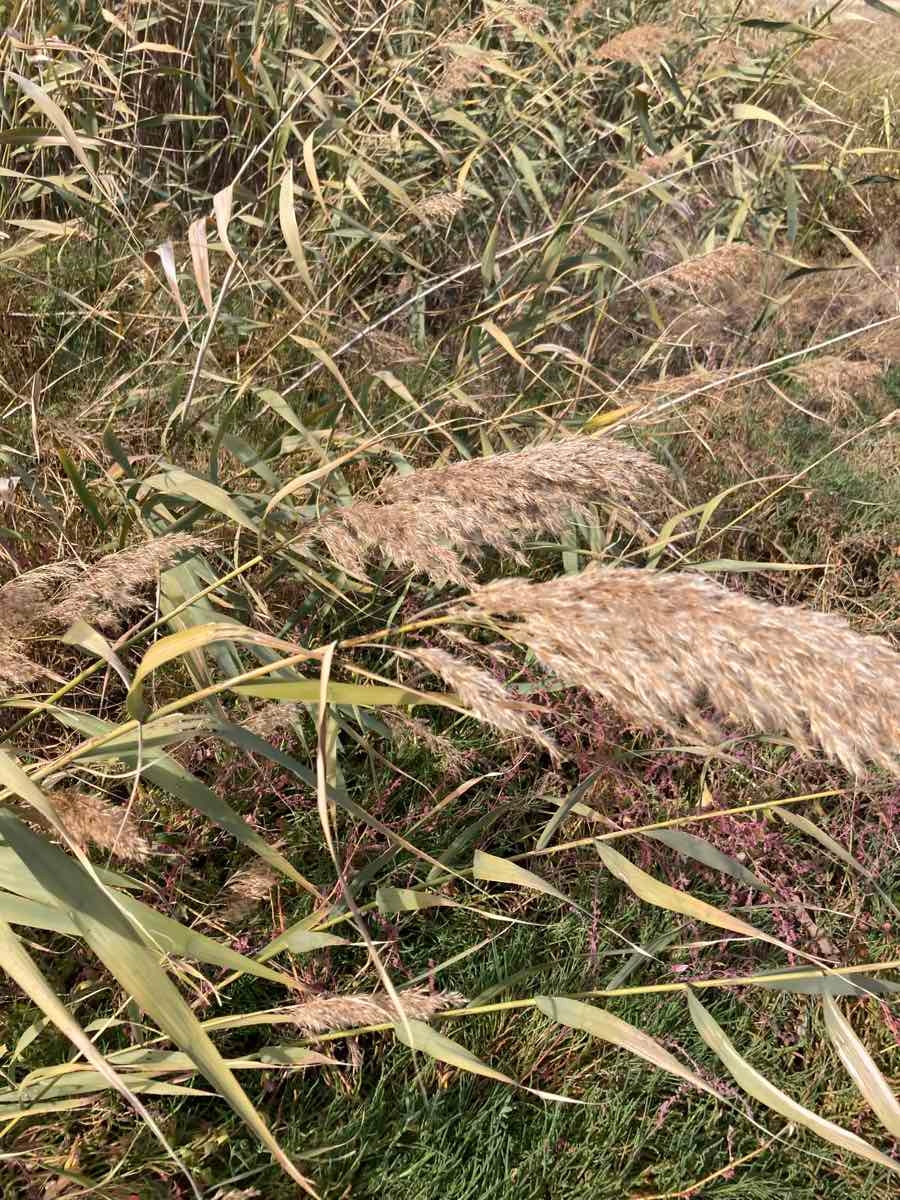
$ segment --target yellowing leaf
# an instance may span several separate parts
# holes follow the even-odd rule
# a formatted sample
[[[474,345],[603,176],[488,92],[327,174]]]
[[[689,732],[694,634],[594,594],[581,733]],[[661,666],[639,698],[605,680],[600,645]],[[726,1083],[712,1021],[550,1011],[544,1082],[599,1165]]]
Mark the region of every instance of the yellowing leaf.
[[[741,935],[761,939],[784,949],[791,950],[785,944],[758,929],[752,925],[686,893],[657,880],[638,868],[622,855],[604,843],[595,842],[595,848],[608,869],[640,899],[648,903]]]
[[[398,1016],[398,1022],[394,1028],[395,1037],[404,1044],[433,1058],[448,1065],[467,1072],[513,1085],[517,1082],[509,1076],[491,1067],[458,1043],[439,1033],[426,1023],[417,1020],[409,1019],[401,1022]]]
[[[213,207],[219,239],[233,261],[237,258],[229,240],[228,231],[232,213],[233,197],[233,185],[229,185],[215,194],[213,198]]]
[[[573,903],[566,895],[534,873],[508,860],[477,850],[473,862],[473,877],[477,880],[512,884],[549,895],[568,903]]]
[[[722,1062],[740,1087],[754,1099],[776,1112],[790,1122],[803,1126],[830,1143],[895,1172],[900,1172],[900,1164],[882,1153],[863,1139],[809,1110],[778,1089],[739,1054],[724,1032],[693,992],[689,990],[688,999],[691,1017],[703,1040]]]
[[[376,900],[379,911],[385,914],[393,914],[418,911],[436,907],[458,907],[455,902],[442,895],[422,890],[387,887],[379,887],[376,892]]]
[[[9,812],[0,812],[0,830],[5,841],[55,898],[70,913],[89,946],[130,996],[151,1015],[166,1035],[191,1057],[198,1070],[213,1084],[238,1115],[269,1150],[292,1179],[314,1195],[313,1188],[285,1154],[229,1069],[188,1005],[160,965],[157,953],[149,948],[136,928],[110,895],[88,871],[58,848],[30,831]]]
[[[748,121],[752,120],[761,121],[773,124],[789,133],[789,128],[780,117],[766,109],[751,104],[738,104],[734,106],[732,115],[736,121]]]
[[[106,637],[87,623],[79,619],[68,630],[61,640],[64,644],[77,646],[102,659],[117,673],[128,688],[131,684],[131,678],[127,670],[119,657],[115,652]]]
[[[59,131],[81,164],[88,172],[91,177],[95,178],[91,164],[75,131],[68,119],[56,103],[38,86],[24,77],[12,71],[6,73],[49,119]]]
[[[458,704],[458,698],[449,694],[445,695],[416,691],[388,685],[367,685],[328,681],[327,696],[330,703],[341,705],[358,705],[363,707],[396,706],[411,706],[425,704],[433,704],[456,708]],[[263,699],[293,702],[314,703],[318,700],[318,680],[301,679],[295,682],[270,681],[234,685],[232,690],[238,694],[252,696]]]
[[[201,217],[190,224],[188,230],[188,239],[195,279],[202,300],[208,314],[212,315],[213,305],[211,290],[206,225],[206,217]]]
[[[182,493],[229,518],[237,524],[254,531],[256,527],[227,492],[219,486],[179,468],[172,467],[163,472],[149,477],[142,482],[141,489],[165,493]]]
[[[105,1083],[120,1093],[141,1117],[171,1157],[178,1163],[177,1157],[151,1114],[137,1098],[133,1090],[112,1068],[62,1002],[9,926],[0,920],[0,965],[30,998],[85,1057]],[[5,1105],[0,1107],[0,1119],[10,1114]],[[191,1177],[187,1175],[194,1193],[199,1195]]]
[[[711,1094],[716,1094],[713,1088],[698,1075],[685,1066],[653,1038],[647,1034],[603,1009],[574,1000],[559,997],[537,996],[536,1001],[537,1008],[547,1016],[563,1025],[581,1030],[627,1050],[656,1067],[678,1077]]]
[[[506,333],[495,324],[492,320],[489,319],[482,322],[482,327],[501,347],[511,358],[524,368],[528,369],[528,364],[518,351]]]
[[[293,164],[289,162],[281,179],[279,194],[279,220],[283,238],[304,284],[309,292],[313,293],[313,284],[300,237],[296,217],[294,199]]]
[[[896,1138],[900,1138],[900,1102],[887,1081],[833,998],[826,995],[822,1001],[827,1032],[832,1043],[857,1088],[887,1130]]]
[[[304,164],[313,192],[327,220],[330,216],[322,191],[315,163],[314,152],[314,131],[304,140],[302,149]]]
[[[214,643],[226,641],[268,646],[291,653],[297,652],[299,648],[295,645],[251,629],[236,622],[222,622],[188,627],[159,640],[149,648],[140,662],[126,700],[126,707],[130,715],[136,719],[143,720],[148,711],[143,700],[143,685],[147,677],[159,667],[176,658],[191,654]]]

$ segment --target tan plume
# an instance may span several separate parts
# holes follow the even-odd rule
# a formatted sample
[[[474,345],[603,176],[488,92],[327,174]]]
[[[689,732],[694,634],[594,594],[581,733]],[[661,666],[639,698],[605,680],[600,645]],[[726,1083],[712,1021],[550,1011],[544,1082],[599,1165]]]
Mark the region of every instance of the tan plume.
[[[861,775],[867,762],[900,774],[900,656],[885,640],[856,633],[839,617],[799,608],[774,606],[726,589],[702,574],[591,567],[580,574],[534,584],[521,580],[502,580],[475,590],[469,600],[481,614],[515,618],[508,631],[564,682],[596,693],[627,718],[642,726],[659,726],[680,737],[687,731],[706,740],[721,736],[702,713],[706,707],[731,724],[767,733],[786,732],[800,747],[812,742],[852,772]]]
[[[324,543],[337,564],[362,575],[367,559],[379,551],[401,566],[428,574],[439,583],[468,581],[462,559],[478,557],[484,545],[514,556],[523,540],[540,532],[561,536],[573,515],[589,521],[593,502],[632,506],[651,501],[659,492],[667,473],[647,453],[612,438],[573,437],[523,450],[415,472],[383,482],[371,499],[357,502],[323,518],[310,533]]]
[[[387,993],[349,995],[337,994],[321,996],[290,1009],[290,1015],[297,1026],[306,1033],[319,1033],[376,1024],[395,1023],[400,1019],[394,1002]],[[453,992],[429,992],[426,988],[414,987],[398,993],[404,1017],[427,1021],[433,1014],[466,1004],[465,997]]]

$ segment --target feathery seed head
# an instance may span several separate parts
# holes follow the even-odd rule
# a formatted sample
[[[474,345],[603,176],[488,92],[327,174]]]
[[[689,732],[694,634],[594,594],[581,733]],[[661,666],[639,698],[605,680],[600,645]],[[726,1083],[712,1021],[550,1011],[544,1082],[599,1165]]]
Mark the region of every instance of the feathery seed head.
[[[56,790],[49,793],[48,797],[72,840],[84,849],[89,843],[122,859],[143,862],[150,856],[150,843],[139,833],[137,823],[126,809],[111,803],[100,795],[83,793],[70,790]]]
[[[407,652],[433,674],[439,676],[458,695],[463,706],[470,710],[478,719],[497,728],[534,741],[544,747],[554,758],[558,757],[558,748],[542,731],[525,716],[528,705],[516,699],[499,681],[486,671],[443,650],[436,648],[422,648]]]
[[[802,609],[771,605],[728,590],[703,575],[591,566],[578,575],[535,584],[522,580],[501,580],[475,590],[469,601],[483,615],[515,617],[509,632],[564,682],[598,694],[619,712],[640,725],[661,727],[680,737],[687,730],[707,740],[720,734],[702,715],[702,708],[711,708],[727,722],[769,733],[785,731],[802,747],[812,742],[855,774],[862,774],[867,762],[900,774],[900,655],[884,640],[860,635],[835,616]]]
[[[468,581],[462,558],[476,558],[485,544],[514,557],[522,540],[541,532],[560,535],[567,529],[572,515],[589,521],[592,502],[633,505],[652,501],[668,474],[644,452],[610,438],[572,437],[528,449],[415,472],[383,481],[370,501],[359,501],[325,517],[310,533],[324,543],[337,564],[362,575],[367,558],[378,549],[401,566],[426,573],[440,583]]]
[[[596,52],[596,57],[605,60],[639,65],[658,57],[680,39],[677,31],[667,25],[650,23],[636,26],[617,35],[601,45]]]
[[[311,1034],[375,1024],[394,1023],[400,1020],[395,1004],[387,993],[348,995],[337,994],[322,996],[294,1007],[289,1013],[299,1029]],[[409,1019],[426,1021],[436,1013],[466,1004],[466,998],[455,992],[430,992],[425,988],[413,987],[398,993],[403,1014]]]

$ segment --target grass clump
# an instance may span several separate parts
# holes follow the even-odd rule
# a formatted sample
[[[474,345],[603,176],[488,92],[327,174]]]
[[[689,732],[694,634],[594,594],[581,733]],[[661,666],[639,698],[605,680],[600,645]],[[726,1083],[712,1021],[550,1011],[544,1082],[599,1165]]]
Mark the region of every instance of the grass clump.
[[[895,40],[891,14],[867,5],[749,17],[738,8],[439,2],[120,9],[24,2],[5,19],[0,146],[0,560],[0,923],[3,1186],[12,1196],[420,1196],[886,1196],[897,1168],[896,853],[898,715],[897,271],[893,70],[862,71],[859,32]]]

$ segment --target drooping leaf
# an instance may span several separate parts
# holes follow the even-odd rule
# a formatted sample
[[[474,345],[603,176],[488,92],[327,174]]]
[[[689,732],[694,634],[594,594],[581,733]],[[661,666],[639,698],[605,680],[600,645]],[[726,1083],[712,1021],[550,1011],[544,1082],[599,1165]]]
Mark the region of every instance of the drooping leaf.
[[[546,894],[571,904],[572,900],[555,887],[536,874],[506,859],[477,850],[473,862],[473,877],[477,880],[510,884]]]
[[[785,949],[791,949],[777,939],[759,930],[754,926],[686,893],[657,880],[637,867],[622,855],[603,843],[596,841],[595,846],[599,855],[608,869],[640,899],[650,904],[717,927],[749,937],[760,939]]]
[[[830,1143],[870,1161],[900,1173],[900,1164],[878,1150],[864,1139],[820,1116],[786,1095],[746,1061],[737,1051],[722,1029],[692,991],[688,991],[688,1000],[691,1017],[701,1037],[723,1063],[738,1085],[754,1099],[776,1112],[790,1122],[803,1126]]]
[[[89,946],[130,996],[157,1022],[162,1030],[191,1057],[196,1066],[271,1153],[290,1177],[313,1196],[315,1191],[276,1142],[265,1123],[227,1066],[194,1014],[158,962],[158,955],[143,941],[137,929],[107,891],[84,868],[59,849],[34,834],[10,813],[0,811],[0,833],[45,888],[70,912]]]
[[[837,1004],[831,996],[823,996],[822,1003],[828,1036],[859,1091],[886,1129],[896,1138],[900,1138],[900,1102],[870,1054]]]
[[[469,1073],[483,1076],[501,1082],[512,1084],[517,1083],[513,1078],[488,1065],[457,1042],[441,1034],[429,1025],[418,1020],[408,1019],[404,1022],[399,1020],[394,1027],[394,1036],[404,1044],[450,1066]]]
[[[750,888],[760,891],[769,891],[766,886],[756,875],[735,859],[719,850],[706,839],[676,829],[649,831],[644,835],[665,844],[683,857],[691,859],[714,870],[728,875]]]
[[[413,912],[438,907],[457,907],[456,903],[449,898],[436,893],[421,890],[381,887],[376,890],[376,902],[381,913],[392,915],[405,912]]]
[[[561,1024],[584,1031],[595,1037],[619,1046],[654,1066],[692,1084],[699,1089],[715,1095],[714,1089],[698,1075],[685,1066],[658,1042],[647,1034],[603,1009],[580,1001],[560,997],[538,996],[535,1002],[542,1013]]]

